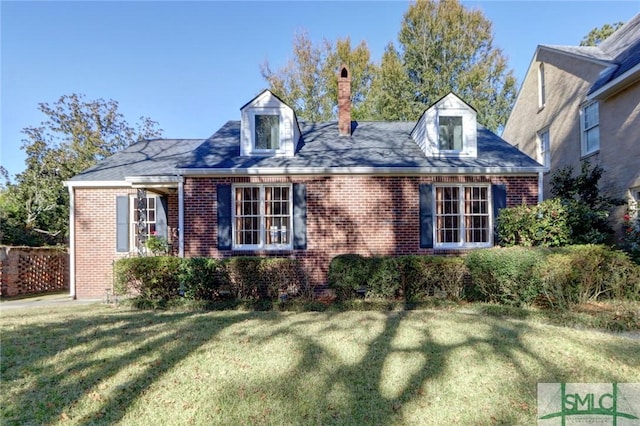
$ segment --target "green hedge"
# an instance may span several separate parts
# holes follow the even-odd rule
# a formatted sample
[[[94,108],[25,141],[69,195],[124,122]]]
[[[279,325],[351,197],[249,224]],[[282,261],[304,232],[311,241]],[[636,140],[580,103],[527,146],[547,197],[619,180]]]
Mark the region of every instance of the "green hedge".
[[[393,299],[401,298],[410,301],[421,300],[426,296],[431,296],[441,294],[456,299],[461,297],[464,286],[464,278],[467,273],[463,258],[453,257],[421,256],[377,257],[367,257],[351,254],[336,256],[329,265],[328,284],[335,292],[336,296],[339,300],[348,300],[364,295],[368,298]]]
[[[133,293],[143,300],[147,301],[155,307],[160,307],[167,301],[179,296],[180,286],[178,270],[183,259],[177,257],[163,256],[152,256],[150,257],[135,257],[119,259],[114,265],[115,285],[115,291],[120,294]]]
[[[366,257],[351,254],[334,257],[329,267],[328,284],[334,291],[339,301],[353,300],[366,293],[366,299],[400,299],[410,302],[425,300],[428,296],[445,296],[452,299],[481,300],[512,306],[524,306],[536,303],[566,308],[584,302],[605,299],[640,300],[640,267],[631,261],[625,253],[602,245],[580,245],[560,248],[526,247],[514,247],[479,249],[471,252],[465,257],[420,256]]]
[[[541,278],[539,270],[543,264],[544,256],[541,250],[518,247],[475,250],[468,254],[466,261],[473,285],[488,301],[514,306],[530,305],[540,294],[541,286]]]
[[[305,276],[297,260],[281,258],[235,257],[222,260],[207,258],[181,258],[169,256],[120,258],[115,264],[114,271],[116,285],[115,290],[120,294],[135,294],[140,306],[163,307],[170,301],[183,296],[187,299],[207,301],[214,301],[231,298],[259,301],[273,301],[286,292],[287,297],[310,297],[311,293]]]
[[[606,299],[617,299],[640,300],[640,266],[631,261],[626,253],[600,245],[578,245],[556,249],[549,254],[541,271],[542,277],[542,293],[549,304],[563,308],[593,300]]]

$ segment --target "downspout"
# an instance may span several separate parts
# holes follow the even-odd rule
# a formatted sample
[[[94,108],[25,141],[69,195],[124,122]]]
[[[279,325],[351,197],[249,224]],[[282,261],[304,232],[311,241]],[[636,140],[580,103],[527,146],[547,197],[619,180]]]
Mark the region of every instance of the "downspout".
[[[74,189],[72,185],[68,186],[69,194],[69,291],[70,291],[69,295],[73,300],[76,296],[75,252],[75,206]]]
[[[178,195],[179,219],[178,227],[179,249],[179,257],[184,257],[184,177],[178,174]]]
[[[542,203],[543,199],[543,172],[538,172],[538,204]]]

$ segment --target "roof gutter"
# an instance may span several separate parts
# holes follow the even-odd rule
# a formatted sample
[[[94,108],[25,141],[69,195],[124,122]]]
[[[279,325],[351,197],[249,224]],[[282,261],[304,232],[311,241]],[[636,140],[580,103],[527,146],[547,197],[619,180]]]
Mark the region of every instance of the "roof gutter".
[[[587,99],[588,101],[605,99],[619,92],[640,79],[640,63],[635,66],[615,79],[609,82],[594,92],[587,95]]]
[[[289,167],[267,168],[209,168],[179,169],[179,173],[184,176],[204,177],[209,176],[233,176],[264,175],[268,176],[281,175],[395,175],[463,175],[512,174],[535,174],[546,171],[543,166],[530,166],[528,167]]]

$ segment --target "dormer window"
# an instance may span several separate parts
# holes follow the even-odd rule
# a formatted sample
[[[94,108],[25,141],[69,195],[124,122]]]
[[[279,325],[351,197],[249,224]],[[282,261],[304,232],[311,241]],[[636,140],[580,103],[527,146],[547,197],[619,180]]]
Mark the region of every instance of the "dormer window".
[[[432,105],[423,113],[411,133],[413,139],[427,157],[477,158],[477,133],[478,125],[476,120],[477,114],[475,110],[455,95],[450,93]]]
[[[273,114],[256,114],[254,124],[255,129],[254,136],[255,150],[278,150],[280,147],[280,116]]]
[[[463,147],[463,124],[461,116],[441,116],[439,119],[439,150],[443,151],[462,151]]]
[[[267,89],[241,108],[241,139],[240,152],[241,156],[276,157],[294,157],[300,137],[300,131],[294,110]]]

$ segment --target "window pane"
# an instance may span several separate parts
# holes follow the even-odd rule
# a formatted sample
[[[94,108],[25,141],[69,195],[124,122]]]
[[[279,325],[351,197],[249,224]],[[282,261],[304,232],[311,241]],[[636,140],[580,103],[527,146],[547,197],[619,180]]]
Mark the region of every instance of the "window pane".
[[[243,245],[255,245],[260,243],[260,222],[259,215],[260,197],[259,188],[255,187],[242,187],[235,189],[235,197],[236,205],[235,209],[236,217],[234,222],[235,226],[235,232],[236,244]]]
[[[586,149],[587,153],[595,151],[599,149],[599,127],[595,127],[586,132],[585,136],[586,142]]]
[[[584,130],[588,129],[599,124],[599,118],[598,103],[594,103],[589,105],[584,108]]]
[[[279,115],[255,115],[255,148],[257,149],[274,150],[279,148]]]
[[[465,187],[465,215],[464,219],[465,231],[465,243],[487,243],[489,240],[488,187]]]
[[[289,225],[290,217],[289,213],[290,207],[290,194],[289,187],[282,187],[276,186],[274,187],[265,187],[265,228],[266,236],[265,240],[267,245],[288,244],[290,229]]]
[[[442,150],[455,150],[459,151],[462,150],[462,117],[445,117],[439,117],[439,148]]]

